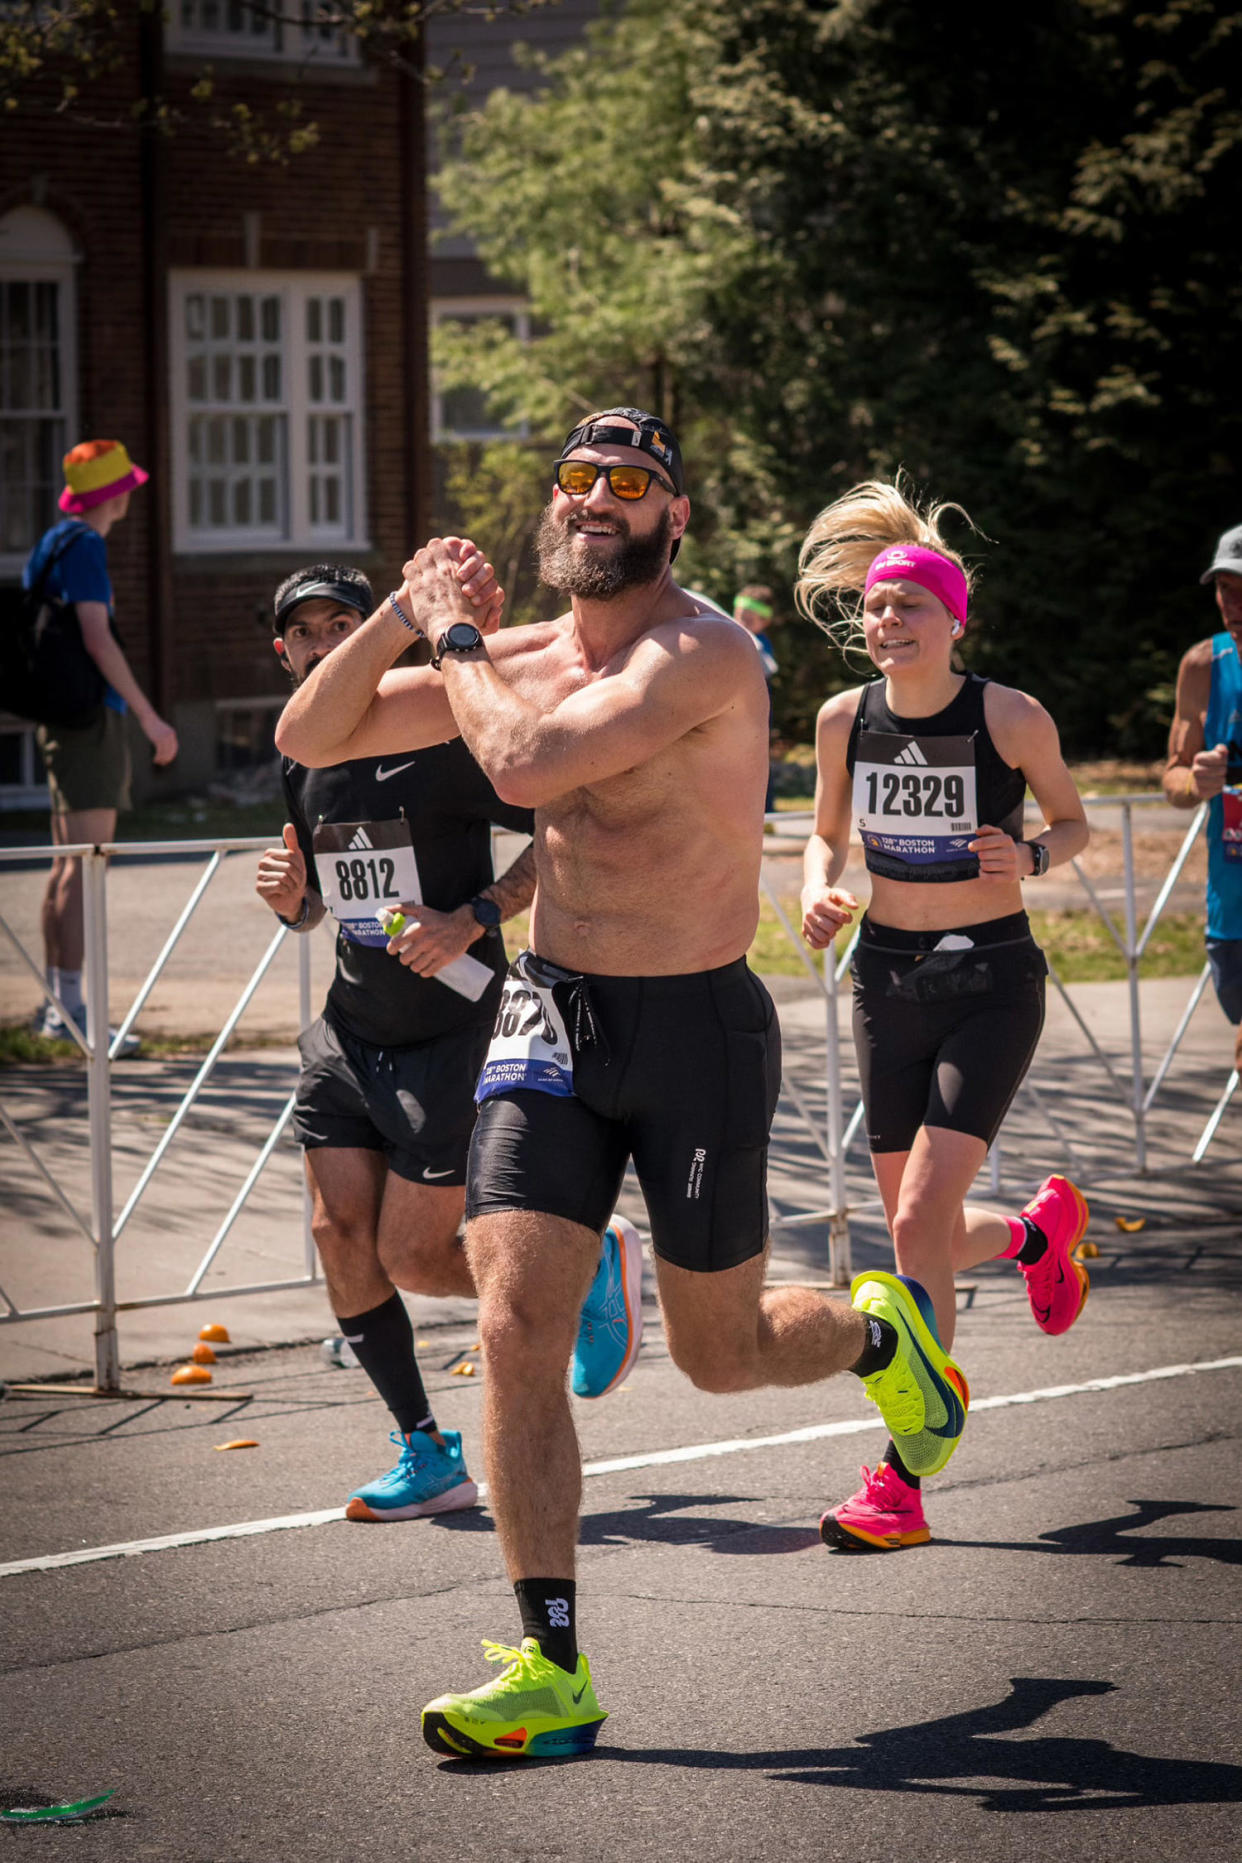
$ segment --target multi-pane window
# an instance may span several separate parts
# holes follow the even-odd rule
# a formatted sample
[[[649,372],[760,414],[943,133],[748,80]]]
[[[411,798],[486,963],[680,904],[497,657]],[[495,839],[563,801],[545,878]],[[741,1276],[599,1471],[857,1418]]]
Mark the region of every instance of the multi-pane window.
[[[305,301],[308,417],[307,424],[307,462],[310,523],[317,532],[332,531],[348,537],[352,530],[351,494],[352,490],[353,425],[349,402],[349,367],[346,337],[345,301],[339,295],[311,295]]]
[[[282,5],[269,0],[174,0],[168,21],[168,43],[171,50],[231,56],[314,60],[337,65],[358,63],[358,41],[331,18],[338,9],[324,0],[284,0]]]
[[[260,532],[279,541],[288,526],[284,500],[286,423],[282,390],[282,304],[279,296],[205,291],[185,296],[185,313],[189,526],[191,532]]]
[[[182,550],[362,542],[360,436],[361,420],[360,295],[356,280],[252,273],[230,275],[184,272],[172,279],[173,420],[177,442],[175,496],[177,545]]]
[[[19,208],[0,220],[0,570],[7,574],[19,566],[44,530],[57,518],[56,500],[63,484],[61,460],[75,438],[69,431],[73,418],[73,259],[68,234],[50,215],[33,208]]]
[[[477,440],[521,437],[513,428],[505,427],[481,390],[465,386],[451,389],[435,388],[431,413],[434,441]],[[504,328],[524,342],[529,340],[529,313],[521,300],[445,299],[432,305],[432,324],[450,321],[467,326],[484,321],[498,321]]]

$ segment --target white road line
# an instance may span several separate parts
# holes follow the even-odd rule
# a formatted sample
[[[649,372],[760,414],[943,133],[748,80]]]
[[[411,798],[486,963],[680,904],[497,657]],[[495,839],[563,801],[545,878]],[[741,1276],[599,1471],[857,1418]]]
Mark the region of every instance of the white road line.
[[[283,1530],[313,1527],[344,1519],[342,1507],[196,1530],[31,1558],[0,1565],[0,1579],[34,1571],[44,1571],[217,1541],[263,1535]],[[695,1461],[732,1454],[810,1442],[884,1428],[879,1416],[812,1425],[775,1435],[718,1441],[585,1464],[583,1474],[588,1477]],[[983,1411],[1112,1390],[1218,1370],[1242,1368],[1242,1355],[1197,1362],[974,1400],[969,1408],[972,1417]],[[486,1494],[486,1484],[479,1484],[479,1496]]]

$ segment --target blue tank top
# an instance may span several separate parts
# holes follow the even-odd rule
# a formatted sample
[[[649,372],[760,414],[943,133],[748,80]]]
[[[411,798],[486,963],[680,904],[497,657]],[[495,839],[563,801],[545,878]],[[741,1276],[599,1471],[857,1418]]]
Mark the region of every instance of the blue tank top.
[[[1210,800],[1208,822],[1208,864],[1206,933],[1209,938],[1242,939],[1242,668],[1236,647],[1228,631],[1213,636],[1210,691],[1205,723],[1205,744],[1209,749],[1222,742],[1230,745],[1226,791]]]

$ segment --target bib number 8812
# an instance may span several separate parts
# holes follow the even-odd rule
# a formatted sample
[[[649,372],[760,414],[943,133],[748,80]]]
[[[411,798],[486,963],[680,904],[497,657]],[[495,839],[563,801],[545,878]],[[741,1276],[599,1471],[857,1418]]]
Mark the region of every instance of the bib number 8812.
[[[395,862],[388,857],[337,859],[335,869],[339,896],[343,902],[362,902],[394,899],[398,896],[395,884]]]

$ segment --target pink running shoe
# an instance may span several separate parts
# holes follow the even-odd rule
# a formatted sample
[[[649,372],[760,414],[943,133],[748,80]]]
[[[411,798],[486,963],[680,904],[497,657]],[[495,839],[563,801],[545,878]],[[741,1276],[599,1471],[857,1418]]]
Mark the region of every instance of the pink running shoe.
[[[1044,1257],[1030,1267],[1018,1264],[1026,1278],[1029,1303],[1036,1322],[1047,1335],[1065,1334],[1080,1315],[1089,1294],[1089,1275],[1071,1253],[1086,1233],[1090,1215],[1086,1200],[1068,1179],[1055,1175],[1048,1178],[1021,1213],[1039,1227],[1049,1241]]]
[[[881,1462],[874,1471],[862,1466],[863,1487],[835,1509],[825,1514],[820,1521],[820,1535],[826,1544],[847,1549],[895,1550],[929,1541],[931,1536],[923,1513],[921,1491],[908,1485],[888,1464]]]

